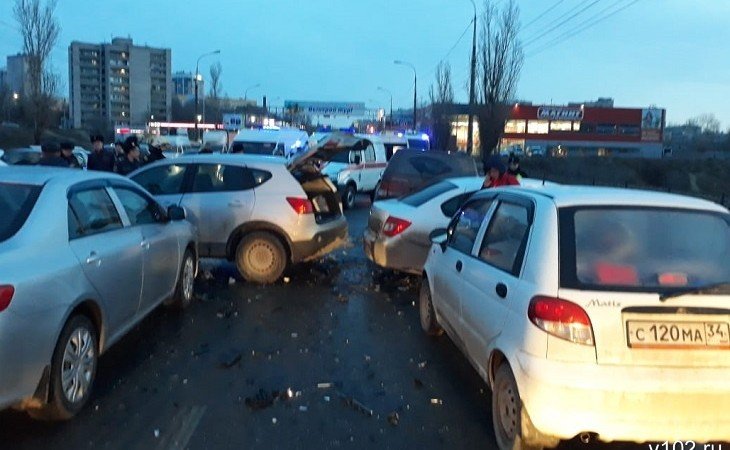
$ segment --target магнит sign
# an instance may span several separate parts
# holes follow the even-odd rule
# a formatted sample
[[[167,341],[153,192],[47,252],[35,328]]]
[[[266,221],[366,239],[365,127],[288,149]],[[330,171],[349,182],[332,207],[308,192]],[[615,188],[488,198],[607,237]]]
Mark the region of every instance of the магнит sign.
[[[538,107],[538,119],[549,120],[582,120],[583,116],[583,108],[558,107]]]

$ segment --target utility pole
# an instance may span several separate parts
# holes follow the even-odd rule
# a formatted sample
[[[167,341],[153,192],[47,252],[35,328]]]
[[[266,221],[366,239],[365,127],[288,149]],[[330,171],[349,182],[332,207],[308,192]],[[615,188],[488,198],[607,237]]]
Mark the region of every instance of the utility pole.
[[[471,0],[474,8],[473,25],[473,33],[472,48],[471,63],[470,92],[468,117],[467,154],[473,154],[473,116],[475,104],[475,88],[476,66],[476,40],[477,18],[477,12],[474,0]]]
[[[398,65],[404,65],[409,67],[413,70],[414,74],[414,88],[413,109],[413,131],[416,132],[417,122],[417,74],[416,69],[414,65],[404,61],[397,60],[393,62]]]
[[[220,50],[215,50],[215,51],[203,54],[198,58],[196,62],[196,66],[194,78],[194,92],[195,114],[194,120],[195,124],[195,139],[198,140],[199,138],[199,122],[200,122],[198,114],[199,102],[198,100],[199,96],[199,82],[201,78],[199,71],[199,63],[201,59],[207,56],[218,54],[220,54]]]

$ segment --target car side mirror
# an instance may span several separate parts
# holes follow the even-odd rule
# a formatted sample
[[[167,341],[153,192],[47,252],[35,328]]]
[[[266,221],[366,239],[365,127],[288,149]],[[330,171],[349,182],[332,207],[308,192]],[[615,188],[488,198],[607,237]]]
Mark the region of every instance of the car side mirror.
[[[447,229],[443,228],[437,228],[429,233],[429,238],[432,243],[437,244],[441,247],[442,251],[446,251],[447,239],[448,241]]]
[[[171,221],[181,221],[186,219],[186,213],[183,208],[176,205],[172,205],[168,207],[167,213],[168,217]]]

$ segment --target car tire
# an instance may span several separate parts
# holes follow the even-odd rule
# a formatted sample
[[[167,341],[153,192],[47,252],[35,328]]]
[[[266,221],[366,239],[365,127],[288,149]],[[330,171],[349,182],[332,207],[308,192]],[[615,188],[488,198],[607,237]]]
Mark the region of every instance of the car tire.
[[[419,294],[419,311],[421,326],[425,333],[430,336],[439,336],[443,333],[443,329],[438,323],[432,301],[430,286],[428,279],[424,277],[421,286]]]
[[[173,296],[166,304],[167,305],[179,309],[185,309],[193,302],[194,298],[195,265],[195,258],[193,254],[190,250],[186,250],[183,257],[177,284]]]
[[[520,397],[518,387],[510,367],[507,363],[503,363],[496,371],[492,388],[492,411],[493,427],[497,444],[500,450],[517,450],[521,449],[538,450],[545,448],[552,448],[560,444],[558,439],[545,436],[535,429],[525,409]]]
[[[357,191],[356,190],[356,186],[352,184],[348,184],[345,188],[342,197],[342,201],[344,209],[352,209],[355,207],[355,203]]]
[[[238,245],[236,253],[236,264],[240,274],[246,281],[262,284],[270,284],[275,282],[282,276],[287,264],[287,253],[281,241],[275,236],[268,232],[255,232],[245,236]]]
[[[54,421],[68,420],[80,412],[88,401],[94,385],[98,361],[98,334],[96,328],[88,317],[81,315],[75,315],[68,320],[62,331],[55,348],[51,363],[49,383],[49,402],[38,409],[29,409],[27,414],[36,419]],[[73,375],[64,385],[64,373]]]

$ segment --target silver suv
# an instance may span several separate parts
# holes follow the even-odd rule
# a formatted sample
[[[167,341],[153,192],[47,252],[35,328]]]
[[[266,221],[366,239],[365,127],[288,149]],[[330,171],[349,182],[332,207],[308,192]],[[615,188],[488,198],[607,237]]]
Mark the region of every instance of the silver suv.
[[[301,161],[287,165],[284,159],[275,157],[239,154],[201,154],[155,162],[130,174],[130,178],[144,187],[164,205],[178,205],[186,208],[188,220],[197,226],[200,256],[227,259],[235,262],[240,273],[248,282],[273,283],[281,277],[288,264],[310,260],[320,257],[345,243],[347,239],[347,223],[334,185],[317,170],[308,170],[308,166]]]

